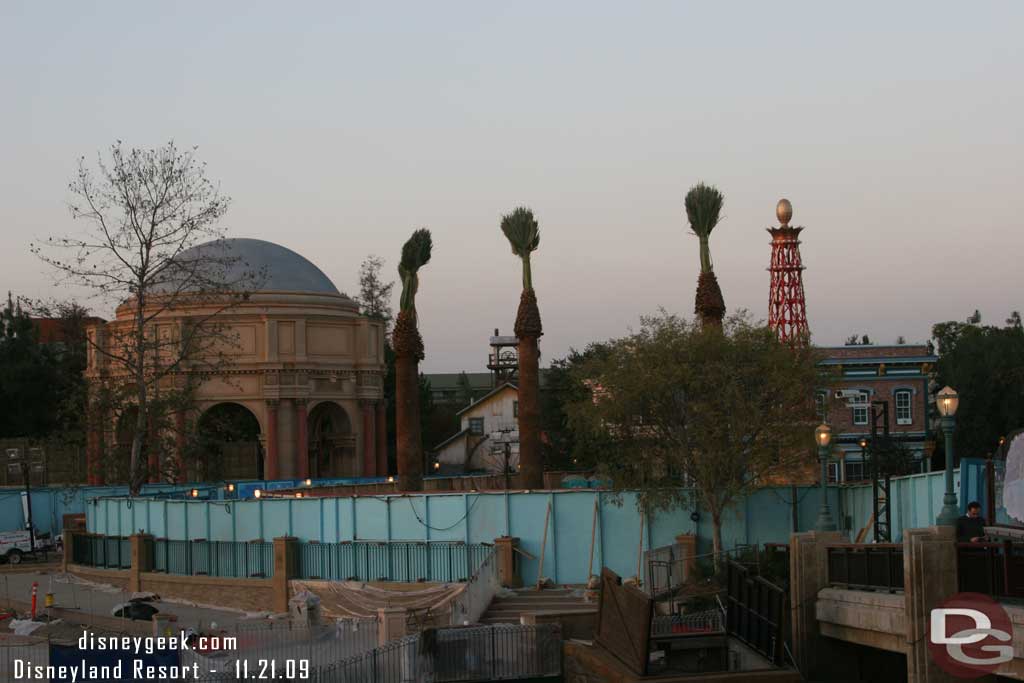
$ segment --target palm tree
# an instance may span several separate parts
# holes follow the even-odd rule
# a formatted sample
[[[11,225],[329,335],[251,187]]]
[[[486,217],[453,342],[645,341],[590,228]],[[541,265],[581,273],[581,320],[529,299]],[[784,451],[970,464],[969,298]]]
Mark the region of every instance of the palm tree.
[[[518,340],[518,399],[519,403],[518,422],[520,437],[520,460],[523,488],[543,488],[543,469],[540,445],[539,374],[539,338],[543,333],[541,319],[533,286],[530,255],[539,245],[539,228],[531,209],[519,206],[511,213],[502,217],[501,228],[511,246],[513,254],[521,259],[523,270],[523,288],[515,322],[514,330]]]
[[[393,331],[393,348],[395,356],[395,412],[397,465],[400,484],[405,491],[421,491],[423,487],[423,455],[419,407],[419,383],[418,362],[424,358],[424,346],[418,329],[415,305],[415,298],[418,287],[418,270],[430,261],[432,246],[431,233],[426,229],[415,230],[403,247],[401,260],[398,269],[402,282],[400,308]]]
[[[709,247],[710,234],[720,220],[720,214],[724,201],[722,193],[713,186],[699,183],[690,189],[685,198],[685,208],[692,232],[697,235],[699,242],[701,267],[695,301],[695,311],[704,326],[721,326],[726,311],[722,293],[713,269]]]

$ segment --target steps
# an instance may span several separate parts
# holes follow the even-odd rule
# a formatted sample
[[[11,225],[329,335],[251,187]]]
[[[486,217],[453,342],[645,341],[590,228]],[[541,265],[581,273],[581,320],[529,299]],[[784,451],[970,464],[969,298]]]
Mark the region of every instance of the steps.
[[[520,615],[525,612],[558,611],[590,611],[596,609],[596,602],[585,602],[581,596],[574,595],[574,590],[557,588],[538,591],[528,588],[515,590],[515,596],[495,597],[479,622],[483,624],[510,623],[520,624]]]

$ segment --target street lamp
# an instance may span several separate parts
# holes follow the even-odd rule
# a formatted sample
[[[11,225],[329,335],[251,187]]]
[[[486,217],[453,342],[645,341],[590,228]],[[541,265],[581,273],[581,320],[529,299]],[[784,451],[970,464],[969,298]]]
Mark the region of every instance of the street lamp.
[[[954,526],[959,515],[956,495],[953,488],[953,471],[954,455],[953,436],[955,424],[955,415],[958,408],[959,398],[955,390],[948,386],[939,392],[936,398],[937,407],[941,416],[941,427],[944,435],[945,447],[945,491],[943,499],[943,506],[936,520],[936,525],[947,526]]]
[[[820,532],[831,531],[836,531],[837,527],[831,515],[827,497],[827,482],[828,474],[827,470],[832,430],[827,424],[820,424],[815,431],[815,440],[818,447],[818,453],[821,464],[821,488],[822,502],[818,518],[814,530]]]

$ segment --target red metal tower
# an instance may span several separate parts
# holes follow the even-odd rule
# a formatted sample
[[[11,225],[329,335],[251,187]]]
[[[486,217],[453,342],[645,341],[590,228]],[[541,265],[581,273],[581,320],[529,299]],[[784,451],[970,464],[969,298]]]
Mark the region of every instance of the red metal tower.
[[[799,235],[803,228],[789,226],[792,215],[792,204],[786,199],[782,199],[777,203],[776,213],[781,227],[767,229],[772,237],[772,251],[770,269],[769,325],[777,334],[781,341],[791,344],[806,344],[809,337],[802,273],[803,269],[799,248]]]

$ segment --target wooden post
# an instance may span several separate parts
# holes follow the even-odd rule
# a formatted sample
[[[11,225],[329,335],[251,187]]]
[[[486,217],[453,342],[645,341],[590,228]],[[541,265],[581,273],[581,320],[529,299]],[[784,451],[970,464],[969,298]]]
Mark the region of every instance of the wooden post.
[[[537,583],[535,589],[540,591],[543,574],[543,570],[549,521],[551,510],[551,503],[549,500],[547,507],[543,534],[542,545],[540,554],[538,574]]]
[[[594,572],[592,571],[596,536],[596,529],[599,511],[598,506],[599,504],[597,496],[595,494],[592,527],[592,532],[589,557],[587,580],[588,584]]]

